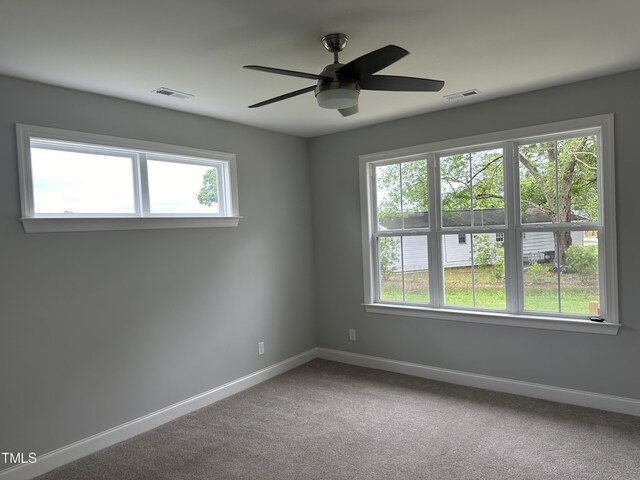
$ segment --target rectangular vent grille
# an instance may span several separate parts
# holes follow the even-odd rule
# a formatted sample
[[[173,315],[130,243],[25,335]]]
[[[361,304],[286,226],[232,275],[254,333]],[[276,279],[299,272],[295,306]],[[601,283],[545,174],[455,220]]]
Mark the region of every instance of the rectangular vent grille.
[[[183,92],[178,91],[164,87],[161,87],[152,91],[154,93],[182,100],[188,99],[194,96],[194,95]]]
[[[449,101],[459,100],[467,97],[474,96],[480,94],[480,91],[476,89],[471,89],[473,90],[462,91],[464,92],[459,92],[444,96],[444,98],[448,100]]]

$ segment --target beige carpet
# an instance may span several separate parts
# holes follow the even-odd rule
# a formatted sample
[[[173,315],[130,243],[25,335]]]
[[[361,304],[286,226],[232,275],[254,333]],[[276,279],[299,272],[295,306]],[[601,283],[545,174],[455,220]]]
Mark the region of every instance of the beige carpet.
[[[249,479],[253,480],[330,479],[536,480],[540,479],[621,480],[640,479],[640,418],[453,385],[315,359],[308,364],[132,439],[104,450],[42,476],[40,480],[141,479]]]

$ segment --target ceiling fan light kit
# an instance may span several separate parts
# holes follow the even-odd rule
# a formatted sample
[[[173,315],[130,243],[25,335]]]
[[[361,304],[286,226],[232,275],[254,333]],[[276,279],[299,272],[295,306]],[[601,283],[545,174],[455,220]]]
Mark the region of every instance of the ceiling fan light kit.
[[[338,87],[317,91],[316,95],[316,99],[320,107],[328,109],[342,109],[349,108],[357,104],[360,92],[358,88],[353,88],[350,86],[345,87]]]
[[[339,110],[344,117],[357,113],[360,90],[398,91],[435,92],[441,90],[444,85],[444,81],[420,78],[382,75],[373,75],[407,55],[408,51],[394,45],[389,45],[364,55],[346,64],[340,64],[338,54],[347,46],[348,36],[341,33],[326,34],[322,39],[322,44],[334,57],[334,63],[326,66],[319,75],[248,64],[245,68],[272,73],[316,80],[317,84],[252,105],[248,108],[255,108],[273,103],[309,92],[314,91],[319,107]]]

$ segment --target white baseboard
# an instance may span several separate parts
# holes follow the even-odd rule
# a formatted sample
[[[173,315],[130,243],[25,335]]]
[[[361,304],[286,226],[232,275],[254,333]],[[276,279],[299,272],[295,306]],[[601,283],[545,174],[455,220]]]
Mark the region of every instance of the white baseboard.
[[[475,374],[377,357],[323,348],[318,348],[318,354],[319,358],[355,365],[451,383],[552,401],[631,415],[640,416],[640,400],[532,383],[490,376]]]
[[[37,457],[37,462],[30,464],[24,464],[0,471],[0,480],[27,480],[43,474],[68,463],[157,427],[163,424],[258,384],[310,361],[317,357],[317,348],[313,348],[305,352],[195,396],[139,418]]]

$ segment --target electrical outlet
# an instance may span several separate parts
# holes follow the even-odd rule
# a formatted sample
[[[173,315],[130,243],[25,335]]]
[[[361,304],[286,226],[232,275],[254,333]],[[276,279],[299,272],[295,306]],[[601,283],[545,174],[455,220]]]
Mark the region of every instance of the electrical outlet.
[[[263,355],[264,353],[264,341],[258,343],[258,355]]]
[[[349,329],[349,340],[352,341],[356,341],[356,330],[354,329]]]

